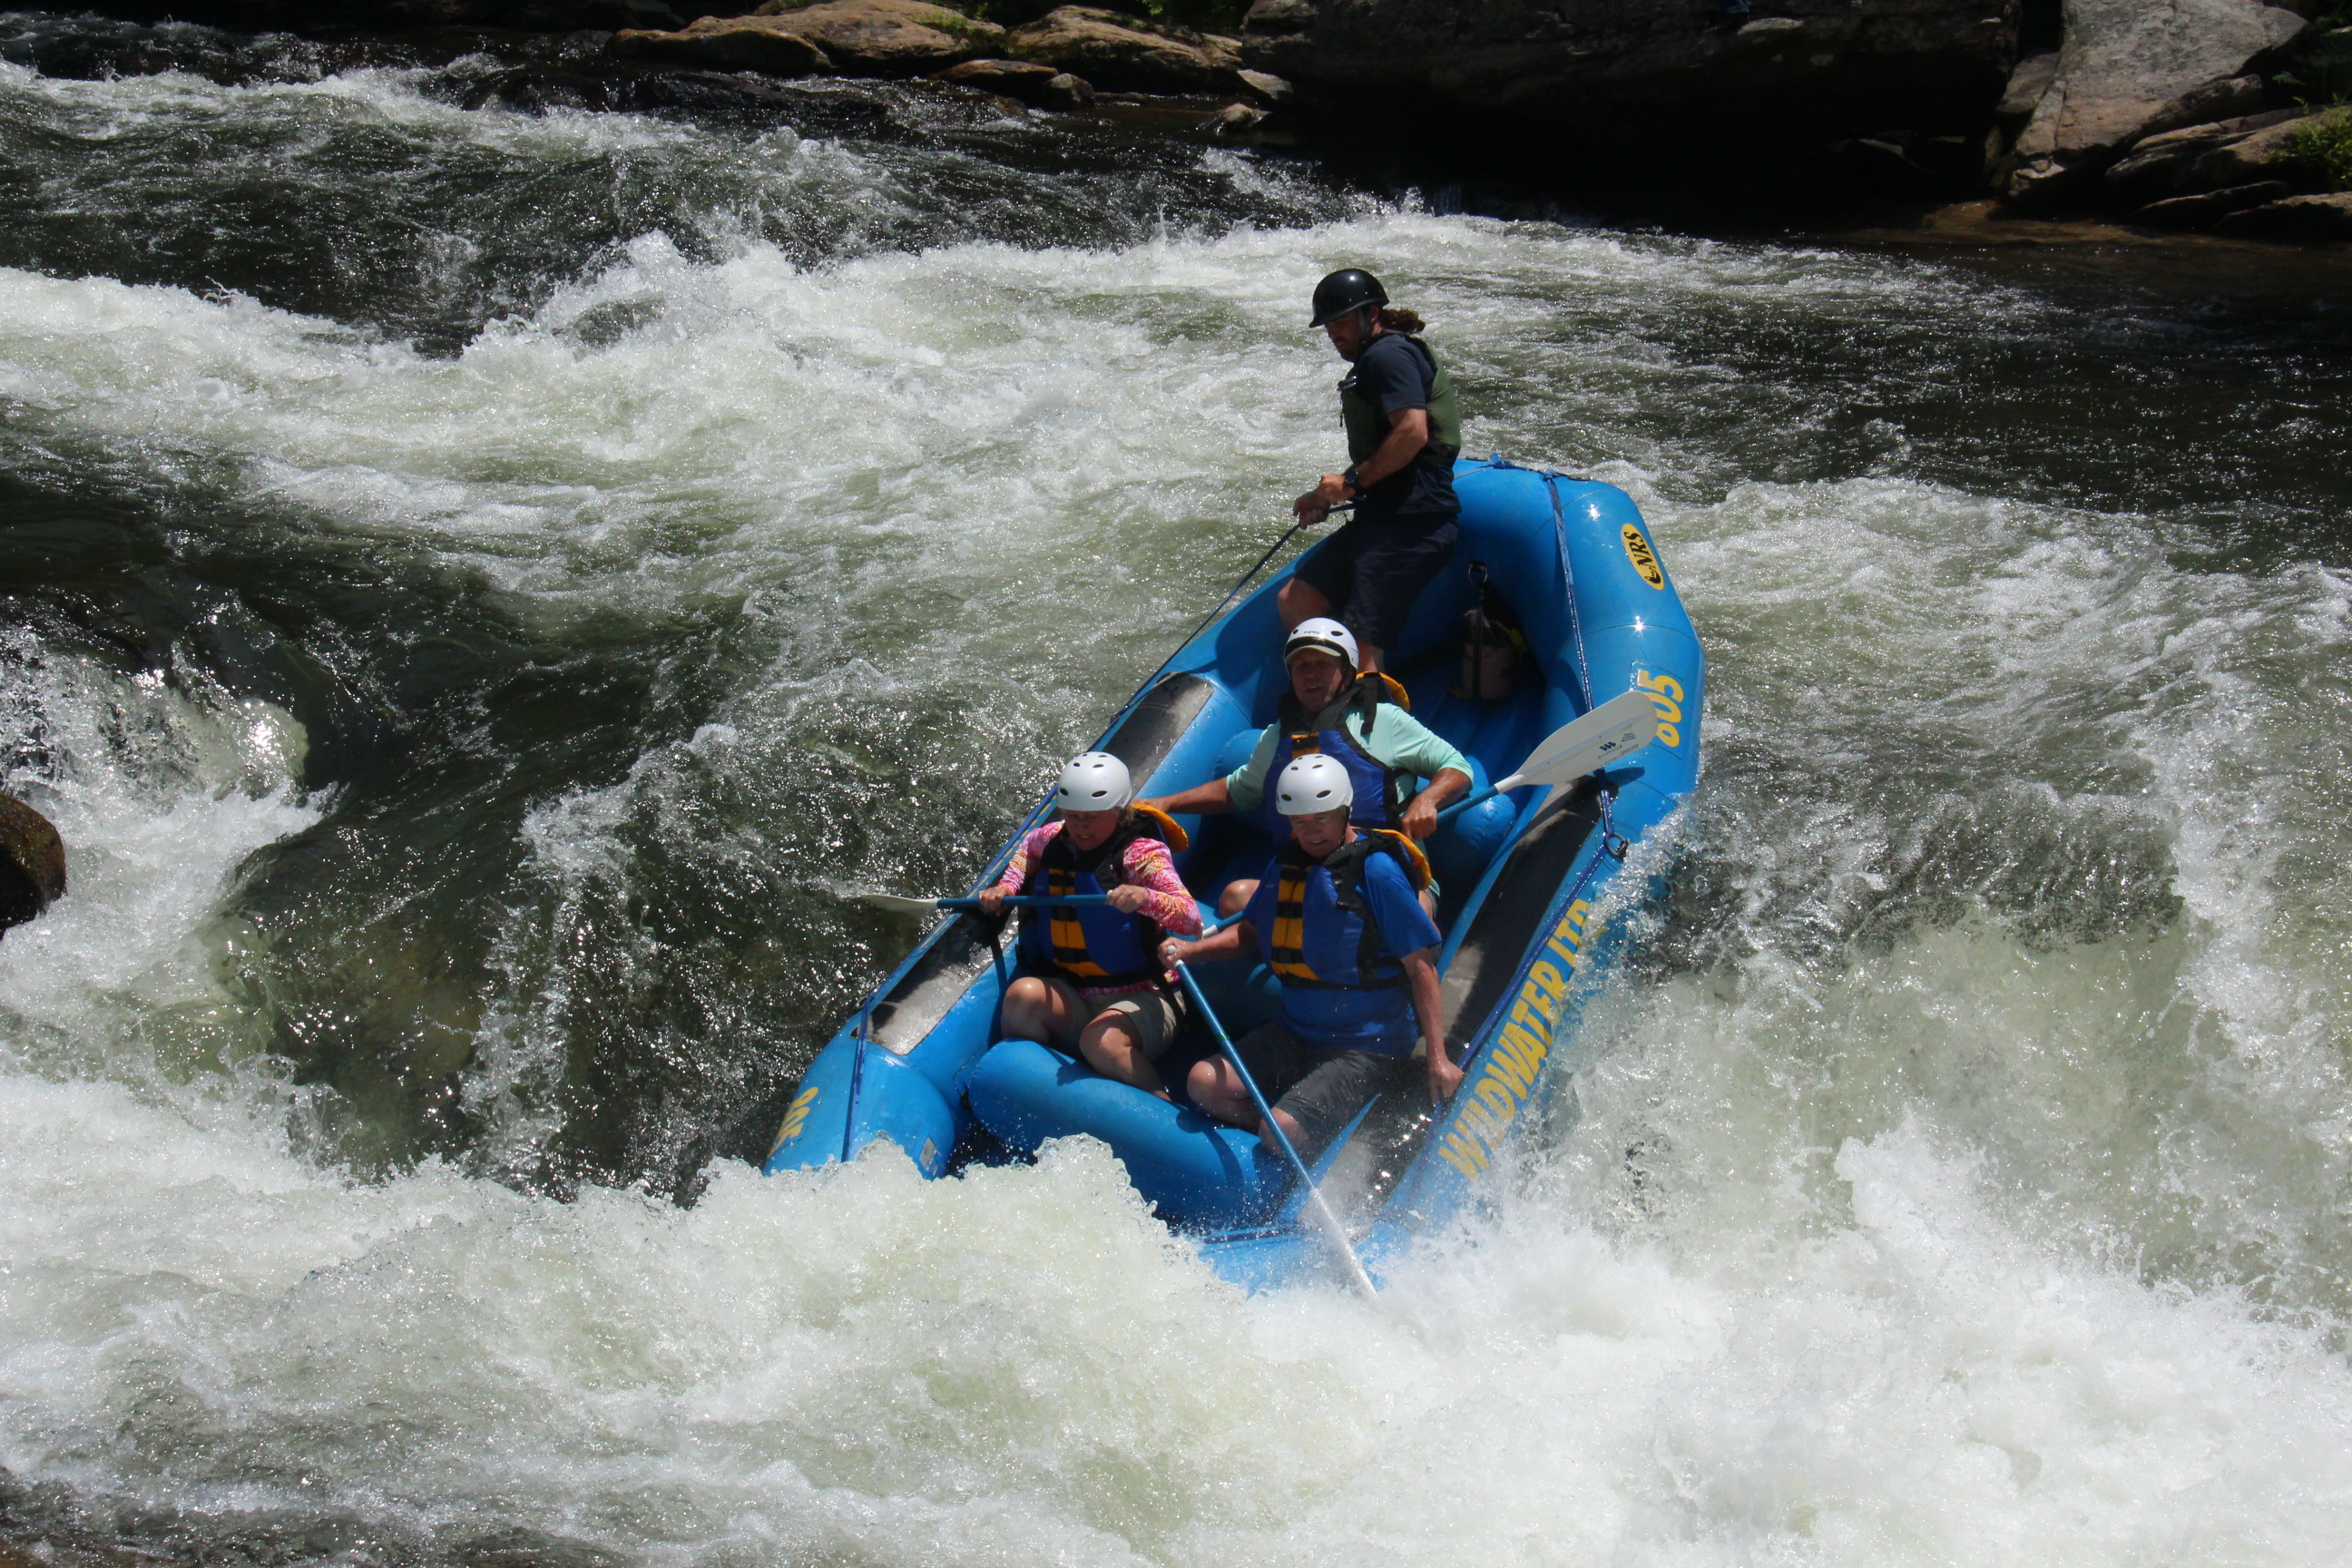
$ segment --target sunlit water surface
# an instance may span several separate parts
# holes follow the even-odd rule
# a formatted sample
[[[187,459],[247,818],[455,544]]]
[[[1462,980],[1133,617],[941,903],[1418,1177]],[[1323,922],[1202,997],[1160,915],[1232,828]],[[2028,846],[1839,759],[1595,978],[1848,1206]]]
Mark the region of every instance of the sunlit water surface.
[[[863,89],[764,123],[462,107],[495,61],[353,67],[178,32],[180,72],[75,80],[35,68],[97,25],[0,19],[0,539],[15,614],[0,642],[7,785],[53,816],[72,847],[69,898],[0,945],[0,1514],[15,1539],[265,1563],[2098,1563],[2340,1562],[2352,1535],[2352,1122],[2345,1073],[2352,910],[2347,319],[2341,310],[1995,276],[1909,260],[1457,216],[1201,143],[1006,121],[992,107]],[[1642,502],[1709,647],[1708,774],[1660,857],[1677,876],[1594,1021],[1605,1045],[1482,1216],[1433,1244],[1375,1307],[1313,1289],[1241,1298],[1138,1207],[1098,1147],[929,1184],[895,1159],[769,1181],[751,1171],[801,1066],[915,935],[846,895],[960,888],[1041,785],[1274,534],[1286,495],[1336,458],[1330,353],[1300,322],[1315,277],[1363,262],[1427,317],[1472,409],[1472,445],[1609,478]]]

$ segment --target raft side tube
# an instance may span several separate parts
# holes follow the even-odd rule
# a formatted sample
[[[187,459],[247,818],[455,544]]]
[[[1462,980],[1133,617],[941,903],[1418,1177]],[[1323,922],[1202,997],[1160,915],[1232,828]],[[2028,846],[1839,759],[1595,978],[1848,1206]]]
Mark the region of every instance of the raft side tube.
[[[1099,1138],[1118,1156],[1139,1194],[1171,1223],[1200,1226],[1237,1225],[1263,1215],[1287,1186],[1287,1170],[1250,1134],[1218,1124],[1196,1110],[1171,1102],[1111,1079],[1032,1040],[1003,1040],[987,1052],[966,1079],[966,1094],[979,1122],[1013,1147],[1034,1150],[1049,1138],[1085,1134]]]
[[[904,1152],[926,1178],[941,1173],[958,1141],[961,1121],[949,1099],[911,1062],[869,1043],[861,1066],[854,1038],[845,1049],[829,1047],[805,1072],[762,1169],[767,1173],[856,1158],[869,1143],[885,1139]]]

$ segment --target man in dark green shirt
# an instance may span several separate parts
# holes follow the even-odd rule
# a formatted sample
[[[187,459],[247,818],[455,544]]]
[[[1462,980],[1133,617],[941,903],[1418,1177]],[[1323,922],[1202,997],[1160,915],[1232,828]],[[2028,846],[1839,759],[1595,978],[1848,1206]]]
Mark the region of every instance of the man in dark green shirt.
[[[1380,281],[1360,269],[1345,269],[1324,278],[1315,292],[1315,321],[1353,369],[1339,387],[1352,463],[1343,473],[1324,475],[1318,487],[1293,503],[1300,521],[1319,523],[1336,503],[1353,500],[1357,510],[1348,525],[1304,558],[1278,598],[1287,626],[1319,616],[1338,617],[1354,634],[1365,670],[1382,668],[1384,650],[1396,645],[1418,594],[1449,560],[1459,526],[1451,470],[1461,443],[1459,407],[1450,379],[1419,335],[1423,324],[1417,314],[1391,307]]]

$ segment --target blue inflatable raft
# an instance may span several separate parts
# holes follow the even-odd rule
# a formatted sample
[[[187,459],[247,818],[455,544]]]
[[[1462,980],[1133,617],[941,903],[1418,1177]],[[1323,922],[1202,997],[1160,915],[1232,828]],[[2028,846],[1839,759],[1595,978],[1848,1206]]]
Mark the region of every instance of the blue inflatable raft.
[[[1616,488],[1519,467],[1498,458],[1456,466],[1463,526],[1451,565],[1425,590],[1391,663],[1420,719],[1471,758],[1475,786],[1512,774],[1539,741],[1580,714],[1629,690],[1645,694],[1660,720],[1656,740],[1620,765],[1565,785],[1516,790],[1456,816],[1425,845],[1444,890],[1439,915],[1445,1035],[1465,1070],[1461,1091],[1433,1113],[1418,1068],[1370,1103],[1318,1159],[1314,1176],[1371,1271],[1473,1200],[1521,1115],[1579,1064],[1574,1025],[1623,938],[1623,919],[1597,916],[1631,846],[1676,807],[1696,781],[1705,658],[1679,597],[1633,503]],[[791,1102],[765,1169],[771,1173],[849,1159],[887,1139],[933,1178],[972,1160],[1019,1157],[1050,1138],[1084,1133],[1103,1139],[1160,1215],[1193,1237],[1221,1275],[1255,1288],[1320,1270],[1332,1254],[1301,1215],[1306,1194],[1255,1137],[1215,1124],[1182,1101],[1185,1068],[1216,1047],[1197,1018],[1162,1064],[1175,1104],[1106,1079],[1040,1044],[997,1037],[998,1004],[1011,975],[1012,936],[971,914],[941,921],[814,1061]],[[1280,574],[1191,640],[1117,719],[1098,745],[1126,762],[1144,795],[1168,795],[1237,767],[1286,689],[1275,596]],[[1528,644],[1511,695],[1493,702],[1459,695],[1461,626],[1478,565],[1517,620]],[[1271,853],[1264,833],[1239,816],[1181,819],[1192,840],[1176,864],[1205,907],[1232,877],[1257,875]],[[1197,971],[1212,1003],[1235,1038],[1279,1006],[1278,983],[1264,968],[1226,963]],[[992,883],[1020,838],[1015,833],[977,885]]]

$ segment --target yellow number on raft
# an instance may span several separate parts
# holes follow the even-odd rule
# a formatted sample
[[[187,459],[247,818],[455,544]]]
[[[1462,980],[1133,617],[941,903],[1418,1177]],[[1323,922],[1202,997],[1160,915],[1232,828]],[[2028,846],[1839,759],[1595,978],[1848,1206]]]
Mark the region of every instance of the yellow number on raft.
[[[1654,674],[1637,669],[1633,676],[1633,683],[1650,697],[1660,721],[1657,736],[1660,742],[1669,747],[1678,747],[1680,740],[1678,723],[1682,714],[1680,704],[1685,690],[1673,677],[1664,674]]]

